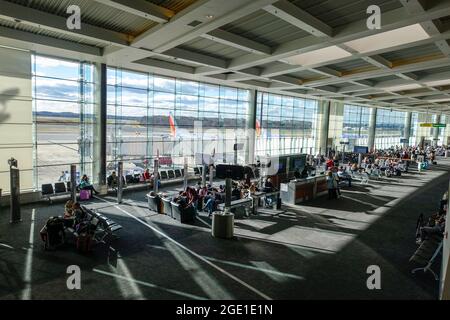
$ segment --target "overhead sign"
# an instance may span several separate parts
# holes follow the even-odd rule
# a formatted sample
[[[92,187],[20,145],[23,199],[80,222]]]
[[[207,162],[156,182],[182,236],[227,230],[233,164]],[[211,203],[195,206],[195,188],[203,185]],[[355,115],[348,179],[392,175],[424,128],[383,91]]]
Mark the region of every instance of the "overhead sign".
[[[402,138],[401,140],[400,138],[400,143],[409,143],[409,139],[406,139]]]
[[[343,145],[348,145],[351,144],[347,141],[348,142],[344,141],[341,141],[340,144]]]
[[[354,153],[356,153],[367,154],[368,152],[368,147],[362,146],[354,146]]]
[[[434,124],[432,123],[422,123],[421,122],[420,127],[435,128],[446,128],[446,124],[438,123]]]

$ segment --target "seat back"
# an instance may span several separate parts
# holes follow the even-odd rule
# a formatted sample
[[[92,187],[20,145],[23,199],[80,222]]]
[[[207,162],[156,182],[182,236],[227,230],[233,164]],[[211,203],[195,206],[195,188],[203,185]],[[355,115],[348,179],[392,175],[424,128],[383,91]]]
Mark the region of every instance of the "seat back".
[[[56,184],[55,182],[54,189],[55,193],[65,193],[67,192],[66,185],[64,182],[57,182]]]
[[[181,169],[177,169],[174,171],[175,175],[176,178],[180,178],[182,175],[181,171],[179,170]]]
[[[168,179],[168,175],[166,171],[161,171],[160,174],[161,180],[166,180]]]
[[[175,174],[173,170],[168,170],[167,173],[168,173],[168,177],[169,179],[173,179],[175,178]]]
[[[148,206],[150,210],[154,211],[159,213],[160,211],[160,202],[161,200],[159,196],[153,196],[147,195],[148,201]]]
[[[200,171],[198,167],[194,167],[194,174],[196,175],[200,175]]]
[[[43,184],[41,187],[42,191],[42,195],[50,195],[54,194],[54,189],[52,184]]]
[[[178,219],[181,215],[180,207],[177,203],[173,202],[171,202],[171,203],[173,218]]]
[[[172,210],[171,199],[169,198],[162,198],[163,206],[163,213],[171,217],[172,217]]]

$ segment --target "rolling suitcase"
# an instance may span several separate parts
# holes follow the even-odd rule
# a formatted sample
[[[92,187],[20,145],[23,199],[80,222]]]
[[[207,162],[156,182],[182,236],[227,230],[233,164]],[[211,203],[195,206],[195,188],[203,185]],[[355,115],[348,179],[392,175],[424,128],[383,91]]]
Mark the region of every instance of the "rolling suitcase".
[[[90,192],[87,190],[80,190],[80,200],[82,201],[89,200],[90,198]]]
[[[83,233],[78,236],[76,244],[77,250],[82,253],[88,253],[91,249],[92,238],[89,234]]]

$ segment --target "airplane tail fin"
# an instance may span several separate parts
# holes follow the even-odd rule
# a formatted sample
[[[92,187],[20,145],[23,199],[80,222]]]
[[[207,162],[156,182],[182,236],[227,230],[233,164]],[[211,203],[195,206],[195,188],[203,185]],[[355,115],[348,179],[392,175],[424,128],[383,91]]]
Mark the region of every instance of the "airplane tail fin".
[[[170,133],[173,138],[176,138],[177,125],[176,124],[175,119],[172,113],[173,112],[170,112],[169,117],[169,119]]]
[[[261,125],[258,119],[256,121],[256,136],[259,138],[261,135]]]

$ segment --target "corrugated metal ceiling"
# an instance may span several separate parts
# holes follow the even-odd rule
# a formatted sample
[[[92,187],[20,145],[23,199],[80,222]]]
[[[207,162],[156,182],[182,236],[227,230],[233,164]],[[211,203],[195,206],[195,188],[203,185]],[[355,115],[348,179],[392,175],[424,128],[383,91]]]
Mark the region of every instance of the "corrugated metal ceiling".
[[[147,1],[157,5],[173,11],[177,13],[183,10],[191,5],[197,1],[198,0],[148,0]]]
[[[381,56],[390,61],[400,60],[405,59],[410,59],[422,56],[425,56],[442,53],[434,43],[424,45],[391,52],[381,54]]]
[[[213,55],[220,57],[224,59],[232,59],[248,54],[248,52],[232,47],[204,38],[198,38],[186,43],[182,46],[186,49]]]
[[[73,5],[78,5],[81,10],[81,14],[82,22],[99,27],[126,34],[136,36],[158,24],[157,23],[117,9],[99,3],[91,0],[7,0],[7,1],[63,17],[69,16],[66,12],[68,6]]]
[[[69,35],[54,31],[48,30],[34,26],[32,26],[22,23],[15,22],[8,20],[4,19],[0,19],[0,26],[1,26],[17,30],[31,33],[49,37],[57,39],[65,40],[73,42],[92,46],[102,48],[103,48],[107,45],[103,42],[100,42],[86,39],[82,37],[78,37],[74,35]]]
[[[307,36],[308,34],[302,30],[282,20],[263,10],[259,10],[251,15],[241,18],[221,28],[225,30],[242,36],[272,47],[274,47],[286,42]]]
[[[371,5],[378,5],[380,8],[382,13],[391,10],[402,7],[402,6],[399,0],[361,0],[357,1],[353,0],[291,0],[292,3],[303,9],[325,23],[334,28],[356,21],[366,19],[368,16],[366,12],[367,8]]]

